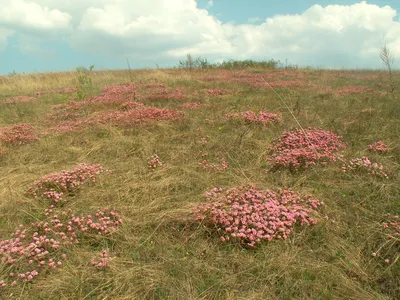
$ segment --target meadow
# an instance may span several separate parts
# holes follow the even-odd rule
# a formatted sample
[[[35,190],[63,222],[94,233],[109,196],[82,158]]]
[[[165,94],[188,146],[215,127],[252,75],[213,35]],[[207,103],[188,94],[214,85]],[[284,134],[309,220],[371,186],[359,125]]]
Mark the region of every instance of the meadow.
[[[400,299],[400,146],[400,102],[397,90],[391,91],[392,84],[400,81],[400,74],[394,71],[391,83],[385,71],[320,70],[253,65],[246,68],[174,69],[101,71],[79,68],[76,72],[21,74],[0,77],[0,299],[364,299]]]

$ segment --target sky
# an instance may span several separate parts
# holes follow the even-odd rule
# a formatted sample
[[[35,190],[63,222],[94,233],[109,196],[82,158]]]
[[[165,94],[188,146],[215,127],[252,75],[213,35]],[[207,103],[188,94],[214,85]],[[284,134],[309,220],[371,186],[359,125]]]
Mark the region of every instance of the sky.
[[[94,65],[96,70],[109,69],[128,69],[127,60],[132,68],[174,67],[190,53],[192,57],[206,58],[211,62],[234,59],[275,60],[295,65],[319,68],[384,68],[378,54],[385,43],[395,56],[395,68],[397,56],[400,64],[400,0],[372,0],[368,1],[332,0],[328,1],[294,0],[94,0],[0,0],[0,74],[62,71],[73,70],[77,67]]]

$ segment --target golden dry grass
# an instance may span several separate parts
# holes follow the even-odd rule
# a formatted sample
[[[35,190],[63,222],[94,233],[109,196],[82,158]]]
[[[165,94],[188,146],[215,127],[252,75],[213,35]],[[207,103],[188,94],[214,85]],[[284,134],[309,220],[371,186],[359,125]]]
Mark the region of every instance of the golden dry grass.
[[[114,172],[102,176],[97,183],[84,185],[68,204],[79,212],[86,212],[106,206],[116,209],[123,216],[124,224],[117,232],[104,239],[89,239],[80,245],[67,247],[68,259],[59,271],[41,275],[34,283],[9,287],[1,291],[3,299],[352,299],[395,299],[400,297],[400,263],[395,260],[400,248],[398,241],[385,248],[385,255],[392,260],[387,265],[381,257],[375,259],[370,256],[385,240],[381,226],[385,213],[400,214],[400,185],[398,179],[400,160],[400,103],[396,95],[385,94],[385,88],[376,86],[377,82],[387,83],[386,74],[381,72],[338,72],[318,70],[292,70],[288,72],[305,75],[303,81],[321,86],[329,84],[334,88],[355,85],[365,85],[376,89],[373,93],[339,95],[309,86],[276,89],[303,127],[321,127],[343,136],[348,148],[343,152],[346,159],[367,154],[391,169],[390,179],[386,181],[361,174],[342,174],[340,162],[299,172],[282,171],[266,174],[269,143],[286,129],[297,128],[297,123],[275,92],[268,88],[253,88],[246,84],[201,80],[201,76],[214,74],[219,71],[162,70],[98,71],[90,74],[97,93],[105,85],[132,82],[139,83],[160,82],[172,87],[183,87],[190,91],[212,88],[229,88],[241,94],[212,98],[201,92],[195,100],[208,105],[191,111],[180,121],[166,121],[126,128],[101,125],[78,132],[42,134],[41,141],[20,146],[1,145],[0,149],[7,152],[0,160],[0,239],[7,239],[18,224],[27,224],[39,218],[46,204],[28,197],[23,193],[35,180],[49,173],[71,168],[77,163],[99,163]],[[311,193],[326,204],[320,215],[330,217],[311,228],[300,228],[287,240],[264,243],[255,249],[248,249],[235,245],[224,244],[204,227],[193,222],[191,216],[192,206],[204,202],[203,193],[215,186],[229,187],[252,184],[261,188],[288,187],[303,193]],[[54,105],[74,100],[75,94],[41,94],[33,103],[4,104],[6,98],[19,95],[33,95],[38,91],[77,86],[76,74],[72,72],[61,73],[16,75],[0,78],[0,126],[27,122],[35,125],[40,132],[49,132],[43,121]],[[247,108],[282,112],[283,123],[266,127],[228,122],[224,117],[226,113]],[[231,166],[224,172],[211,172],[199,167],[202,151],[207,151],[212,158],[224,156]],[[388,155],[369,154],[366,150],[368,143],[389,139],[394,148]],[[111,257],[109,268],[98,272],[89,262],[102,249],[107,249]],[[147,161],[156,152],[168,168],[148,170]],[[173,100],[154,100],[148,103],[157,107],[178,108],[181,102]],[[0,264],[0,280],[5,278],[6,266]],[[209,142],[203,145],[198,141],[207,135]],[[274,72],[263,70],[249,70],[246,72]],[[378,79],[361,78],[373,75]],[[86,112],[95,113],[97,108]]]

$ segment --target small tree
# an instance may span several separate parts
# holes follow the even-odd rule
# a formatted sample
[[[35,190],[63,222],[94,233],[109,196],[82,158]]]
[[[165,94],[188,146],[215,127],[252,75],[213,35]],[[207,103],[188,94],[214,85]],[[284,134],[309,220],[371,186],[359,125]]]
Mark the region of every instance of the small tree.
[[[385,46],[383,46],[380,53],[380,57],[383,63],[386,67],[388,71],[390,84],[391,92],[392,93],[394,92],[395,88],[395,86],[392,74],[392,69],[394,61],[394,56],[393,54],[387,46],[386,44]]]
[[[88,69],[84,67],[78,67],[76,68],[77,76],[78,87],[77,94],[77,99],[82,100],[89,96],[89,95],[93,90],[93,86],[92,82],[91,73],[95,66],[91,65]]]

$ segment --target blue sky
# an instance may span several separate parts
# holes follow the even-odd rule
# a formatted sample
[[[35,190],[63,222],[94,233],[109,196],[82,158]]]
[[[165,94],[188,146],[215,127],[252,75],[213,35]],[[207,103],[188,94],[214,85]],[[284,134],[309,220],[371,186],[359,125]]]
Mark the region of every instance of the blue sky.
[[[81,66],[95,65],[97,69],[127,68],[127,57],[133,68],[148,68],[174,66],[190,52],[194,57],[201,56],[212,61],[220,61],[226,59],[276,59],[304,66],[335,68],[376,68],[382,66],[379,57],[380,47],[386,42],[395,55],[400,55],[400,0],[355,1],[335,0],[331,1],[289,0],[272,1],[260,0],[200,0],[196,2],[192,0],[72,0],[63,2],[48,0],[0,0],[0,74],[68,70]]]
[[[322,0],[318,1],[308,0],[279,0],[275,1],[271,0],[214,0],[212,5],[208,10],[214,15],[218,15],[218,19],[224,22],[235,21],[239,23],[247,23],[249,17],[257,17],[263,19],[276,15],[289,14],[300,14],[312,6],[318,4],[322,6],[333,5],[353,5],[362,1],[336,0]],[[376,1],[367,1],[367,3],[382,6],[388,5],[400,12],[400,0],[378,0]],[[205,0],[198,1],[198,6],[202,8],[206,8],[209,1]]]

